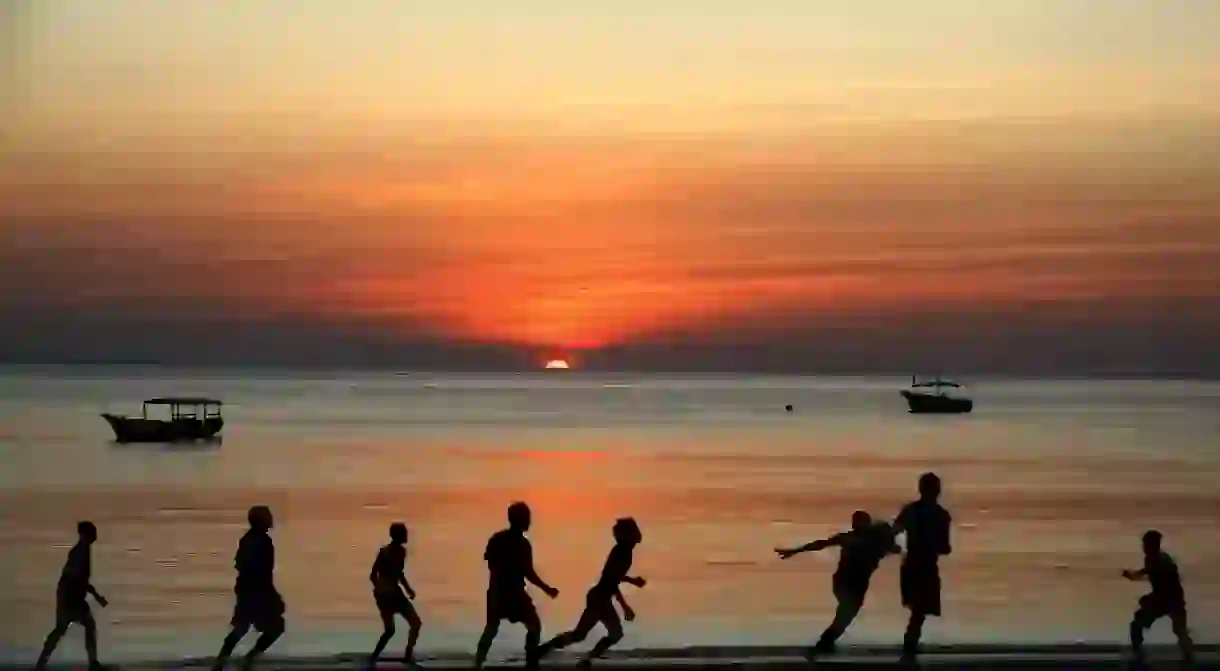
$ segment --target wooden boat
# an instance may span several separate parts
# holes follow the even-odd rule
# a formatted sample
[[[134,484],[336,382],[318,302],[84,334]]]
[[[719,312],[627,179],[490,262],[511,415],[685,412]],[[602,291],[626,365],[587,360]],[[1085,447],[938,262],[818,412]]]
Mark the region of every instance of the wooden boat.
[[[948,380],[944,380],[938,374],[932,381],[920,381],[916,376],[912,376],[911,388],[900,392],[907,402],[911,413],[924,414],[960,414],[972,412],[973,407],[973,401],[967,397],[947,394],[946,389],[961,389],[964,385]]]
[[[216,399],[189,397],[151,398],[143,402],[141,417],[131,417],[102,412],[102,416],[113,429],[117,443],[165,443],[190,442],[217,438],[224,425],[220,409],[223,403]],[[169,419],[149,418],[149,406],[169,406]]]

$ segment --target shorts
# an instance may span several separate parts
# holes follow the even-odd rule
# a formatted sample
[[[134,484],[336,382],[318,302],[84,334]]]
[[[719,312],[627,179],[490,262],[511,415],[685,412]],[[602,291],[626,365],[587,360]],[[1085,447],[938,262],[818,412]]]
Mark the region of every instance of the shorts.
[[[623,625],[618,613],[613,604],[613,594],[608,594],[603,590],[593,588],[586,595],[586,606],[574,630],[586,634],[597,624],[601,623],[611,635],[622,637]]]
[[[871,580],[835,574],[832,579],[832,591],[837,601],[863,605]]]
[[[900,571],[900,589],[903,603],[914,615],[933,616],[939,617],[941,613],[941,583],[938,566],[934,564],[902,564]]]
[[[489,589],[487,593],[487,605],[486,618],[488,623],[506,620],[511,623],[524,623],[538,620],[537,612],[532,600],[524,589],[510,591]]]
[[[240,591],[236,592],[236,601],[230,625],[235,628],[251,627],[261,632],[282,631],[285,627],[284,615],[285,611],[285,605],[282,598],[277,591],[244,592]]]
[[[85,598],[79,598],[67,597],[60,595],[57,599],[56,618],[57,622],[66,623],[75,623],[84,624],[93,620],[90,606]]]
[[[1184,620],[1186,616],[1186,605],[1183,598],[1164,597],[1158,594],[1147,594],[1139,599],[1139,608],[1135,617],[1150,623],[1162,617],[1170,617],[1176,620],[1180,619]]]
[[[413,605],[404,593],[399,589],[396,588],[392,590],[374,590],[374,597],[379,613],[383,615],[388,615],[401,614],[405,616],[414,611]]]

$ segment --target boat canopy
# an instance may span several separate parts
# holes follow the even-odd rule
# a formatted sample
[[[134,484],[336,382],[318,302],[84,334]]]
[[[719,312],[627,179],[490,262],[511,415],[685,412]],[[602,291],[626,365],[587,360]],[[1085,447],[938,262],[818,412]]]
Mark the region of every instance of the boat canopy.
[[[150,399],[143,401],[147,405],[163,405],[180,406],[184,405],[197,406],[207,406],[211,405],[218,406],[222,406],[223,402],[219,400],[201,397],[160,397]]]
[[[929,382],[923,382],[913,383],[911,387],[928,388],[942,387],[959,388],[964,386],[955,382],[944,380],[936,380]]]

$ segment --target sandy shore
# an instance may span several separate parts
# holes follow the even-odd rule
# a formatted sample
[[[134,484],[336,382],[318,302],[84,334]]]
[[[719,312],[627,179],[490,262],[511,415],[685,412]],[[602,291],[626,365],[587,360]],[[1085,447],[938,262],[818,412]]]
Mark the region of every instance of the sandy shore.
[[[1033,669],[1046,670],[1127,669],[1127,650],[1121,646],[1098,644],[1028,646],[964,645],[939,647],[929,646],[921,658],[921,667],[931,669]],[[811,668],[799,647],[763,648],[700,647],[668,650],[636,650],[620,651],[599,662],[598,667],[639,670],[692,668],[740,671],[784,671]],[[364,655],[354,653],[312,658],[281,658],[271,655],[257,666],[265,671],[280,669],[291,671],[326,671],[363,668]],[[816,662],[818,667],[859,668],[866,666],[897,667],[898,647],[844,647],[838,655]],[[163,669],[207,669],[212,659],[184,659],[120,665],[124,670],[157,671]],[[1180,669],[1177,650],[1172,646],[1148,646],[1147,653],[1150,669]],[[421,665],[426,669],[465,669],[471,666],[469,653],[421,657]],[[1198,645],[1195,669],[1220,671],[1220,645]],[[572,668],[579,653],[551,656],[543,663],[543,668]],[[485,669],[519,669],[522,665],[519,657],[492,657]],[[402,669],[397,659],[385,658],[379,665],[379,669]],[[14,671],[28,667],[0,664],[0,671]],[[52,665],[56,669],[83,668],[75,665]],[[111,671],[119,669],[119,665],[111,665]]]

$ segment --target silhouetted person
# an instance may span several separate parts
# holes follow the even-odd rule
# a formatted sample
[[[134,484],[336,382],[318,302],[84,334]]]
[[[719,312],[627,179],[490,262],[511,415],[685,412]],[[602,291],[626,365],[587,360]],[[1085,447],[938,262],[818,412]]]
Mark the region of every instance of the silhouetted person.
[[[941,492],[941,482],[938,476],[930,472],[922,475],[919,480],[920,499],[906,505],[899,514],[894,524],[895,533],[906,533],[906,549],[900,572],[900,586],[903,602],[911,613],[905,635],[902,658],[904,662],[913,663],[917,655],[924,622],[928,616],[940,617],[941,611],[941,583],[938,564],[939,556],[951,554],[950,534],[951,516],[938,502]]]
[[[488,541],[484,557],[488,564],[489,574],[485,627],[478,644],[475,662],[476,668],[481,668],[498,631],[501,619],[526,626],[526,667],[533,667],[537,663],[536,652],[541,636],[541,622],[525,586],[526,580],[538,587],[552,599],[558,595],[558,590],[545,583],[534,570],[531,543],[524,535],[531,525],[530,508],[523,502],[515,502],[508,509],[509,527],[494,534]]]
[[[374,597],[384,627],[384,631],[370,657],[369,666],[373,666],[395,632],[394,616],[400,615],[408,622],[409,636],[404,655],[404,663],[414,664],[414,650],[422,623],[410,601],[415,599],[415,592],[405,577],[406,546],[408,534],[405,524],[396,521],[390,528],[391,542],[380,549],[372,566],[370,574]]]
[[[97,539],[97,530],[93,522],[83,521],[77,524],[78,540],[69,552],[57,586],[56,625],[47,637],[35,667],[36,671],[40,671],[45,668],[53,652],[71,624],[79,622],[85,629],[85,644],[89,668],[101,669],[97,658],[96,624],[86,597],[92,595],[99,605],[105,608],[109,602],[96,591],[91,582],[91,546]]]
[[[901,548],[894,543],[894,529],[887,523],[874,524],[870,515],[864,511],[856,511],[852,517],[852,530],[822,540],[818,540],[796,548],[775,550],[781,559],[787,559],[797,554],[810,551],[817,551],[836,546],[840,547],[839,564],[832,578],[832,589],[838,604],[835,617],[808,655],[811,659],[820,654],[832,654],[835,650],[835,644],[858,614],[863,605],[872,576],[887,555],[901,553]]]
[[[1193,644],[1188,628],[1185,598],[1178,567],[1170,555],[1161,550],[1162,535],[1159,531],[1149,530],[1143,536],[1144,567],[1139,571],[1123,570],[1123,576],[1130,580],[1148,580],[1152,591],[1139,599],[1139,605],[1130,624],[1130,638],[1135,661],[1139,666],[1144,664],[1143,647],[1144,631],[1160,618],[1169,616],[1182,656],[1183,663],[1188,669],[1193,660]]]
[[[284,615],[285,605],[281,596],[275,588],[273,579],[275,560],[274,545],[269,533],[274,524],[272,513],[266,506],[254,506],[248,511],[249,530],[240,540],[234,563],[238,575],[235,584],[235,606],[231,622],[232,630],[225,639],[213,666],[213,671],[218,671],[223,668],[235,647],[252,627],[260,632],[260,636],[244,660],[243,668],[248,669],[283,634],[285,627]]]
[[[617,544],[609,551],[600,579],[587,593],[586,606],[575,628],[557,636],[539,648],[537,658],[539,659],[550,652],[584,640],[599,621],[607,632],[580,662],[579,667],[587,667],[623,638],[623,627],[613,603],[616,599],[623,610],[623,618],[631,622],[636,616],[621,593],[620,583],[626,583],[642,588],[647,583],[643,578],[627,576],[633,560],[633,550],[642,540],[642,534],[634,518],[620,518],[614,525],[612,532]]]

